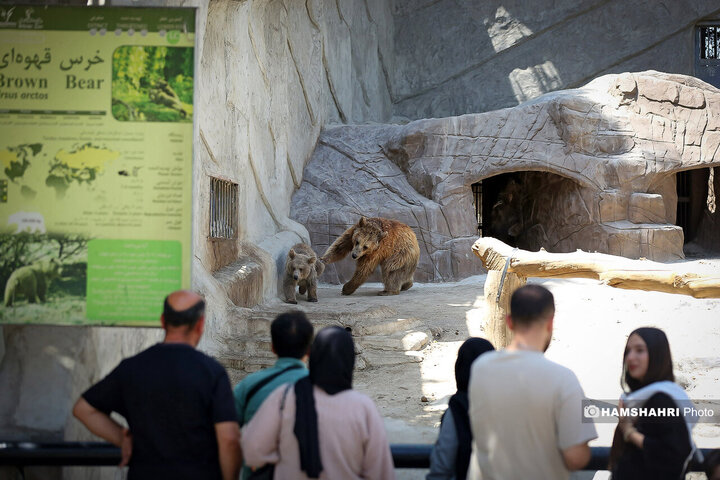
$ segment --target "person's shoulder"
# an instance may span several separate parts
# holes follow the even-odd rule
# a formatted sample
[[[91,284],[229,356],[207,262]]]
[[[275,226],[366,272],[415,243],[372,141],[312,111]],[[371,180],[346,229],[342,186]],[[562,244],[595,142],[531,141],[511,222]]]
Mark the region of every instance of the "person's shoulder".
[[[574,371],[569,368],[565,366],[543,357],[547,363],[547,367],[552,373],[555,377],[564,381],[579,384],[579,381]]]
[[[657,392],[650,396],[644,405],[647,407],[657,408],[670,407],[677,407],[676,403],[671,396],[664,392]]]
[[[363,393],[353,389],[349,389],[336,394],[338,401],[345,403],[351,403],[356,406],[359,406],[366,409],[371,409],[377,411],[377,407],[374,401],[367,395]]]
[[[484,353],[475,359],[472,364],[471,369],[481,368],[485,368],[489,364],[491,364],[497,361],[502,359],[508,353],[503,350],[497,350]]]
[[[236,387],[247,386],[251,385],[263,379],[267,375],[269,368],[266,368],[249,374],[239,381]]]
[[[549,359],[544,355],[539,355],[531,359],[535,373],[548,381],[548,385],[562,386],[567,388],[574,387],[579,387],[580,383],[574,371],[567,367]]]
[[[215,359],[209,355],[197,349],[187,345],[188,348],[182,348],[178,350],[177,354],[186,357],[188,362],[195,362],[200,365],[201,365],[210,372],[215,375],[221,374],[225,374],[226,372],[223,366]]]
[[[119,364],[118,366],[125,366],[148,361],[153,361],[153,358],[159,356],[157,355],[162,355],[162,348],[161,350],[162,343],[157,343],[129,357],[124,358]]]

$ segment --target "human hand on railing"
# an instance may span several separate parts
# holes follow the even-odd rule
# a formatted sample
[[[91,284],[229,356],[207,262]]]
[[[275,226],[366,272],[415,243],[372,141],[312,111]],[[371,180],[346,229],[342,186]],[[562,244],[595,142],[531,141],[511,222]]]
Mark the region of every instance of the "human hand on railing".
[[[129,462],[132,452],[132,435],[129,429],[123,427],[123,433],[121,445],[121,461],[119,465],[121,467],[126,466]]]

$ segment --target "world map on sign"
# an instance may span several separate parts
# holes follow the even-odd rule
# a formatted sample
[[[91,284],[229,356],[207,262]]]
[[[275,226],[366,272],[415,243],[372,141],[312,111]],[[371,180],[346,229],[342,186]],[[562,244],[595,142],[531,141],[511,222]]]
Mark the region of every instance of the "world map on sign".
[[[37,187],[42,186],[43,179],[45,186],[54,189],[57,199],[63,198],[68,189],[74,184],[80,185],[84,184],[90,185],[104,169],[107,164],[120,156],[119,152],[114,151],[88,143],[77,145],[69,149],[61,149],[56,152],[51,160],[47,161],[47,155],[41,155],[44,145],[39,143],[3,147],[0,151],[0,165],[5,176],[12,182],[20,185],[23,196],[30,197],[35,196]],[[28,179],[28,173],[33,167],[42,169],[41,178]]]

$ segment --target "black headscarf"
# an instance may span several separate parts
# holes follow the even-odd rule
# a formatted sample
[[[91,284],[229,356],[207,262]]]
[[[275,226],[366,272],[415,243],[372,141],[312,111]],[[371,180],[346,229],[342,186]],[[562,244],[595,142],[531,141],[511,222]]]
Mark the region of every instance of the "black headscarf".
[[[468,388],[470,377],[471,366],[474,360],[482,354],[494,350],[493,345],[487,340],[480,338],[469,338],[460,347],[455,365],[455,373],[457,388],[457,393],[449,399],[449,408],[452,412],[458,440],[458,449],[456,459],[455,471],[457,480],[465,480],[470,461],[472,436],[470,426],[469,413]]]
[[[296,414],[294,430],[299,446],[301,468],[309,478],[318,478],[323,468],[320,456],[317,417],[313,392],[313,384],[317,386],[329,394],[333,395],[352,388],[352,376],[355,360],[355,353],[353,340],[351,334],[343,328],[338,326],[323,328],[317,335],[312,345],[309,360],[309,375],[295,383],[296,404]]]

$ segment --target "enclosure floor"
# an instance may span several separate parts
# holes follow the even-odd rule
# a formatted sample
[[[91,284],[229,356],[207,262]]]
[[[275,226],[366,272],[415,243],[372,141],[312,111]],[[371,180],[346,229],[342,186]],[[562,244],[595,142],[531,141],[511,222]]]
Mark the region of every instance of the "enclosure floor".
[[[720,299],[696,299],[683,295],[616,289],[592,280],[576,279],[547,280],[529,279],[549,288],[555,296],[556,310],[553,339],[546,354],[548,358],[573,370],[580,381],[587,397],[610,400],[619,398],[622,355],[627,336],[634,329],[643,326],[657,326],[667,333],[671,346],[676,375],[692,399],[720,399],[720,357],[716,348],[720,341]],[[379,307],[387,314],[393,311],[398,318],[415,317],[433,332],[433,338],[422,352],[423,362],[368,369],[355,372],[354,386],[375,400],[384,418],[391,443],[434,443],[440,419],[455,388],[454,363],[459,345],[469,336],[483,336],[484,288],[485,276],[477,276],[455,283],[433,284],[416,284],[408,291],[392,297],[377,296],[382,284],[365,284],[353,296],[342,296],[338,285],[321,285],[318,293],[319,303],[311,305],[301,300],[299,306],[314,314],[325,312],[356,312],[358,327],[363,321],[363,311],[374,311]],[[694,433],[696,443],[703,448],[720,448],[720,424],[699,424]],[[598,437],[591,445],[606,446],[611,444],[615,424],[599,424]],[[698,262],[720,273],[720,258],[689,261],[692,265]],[[402,479],[424,478],[423,471],[399,471]]]

